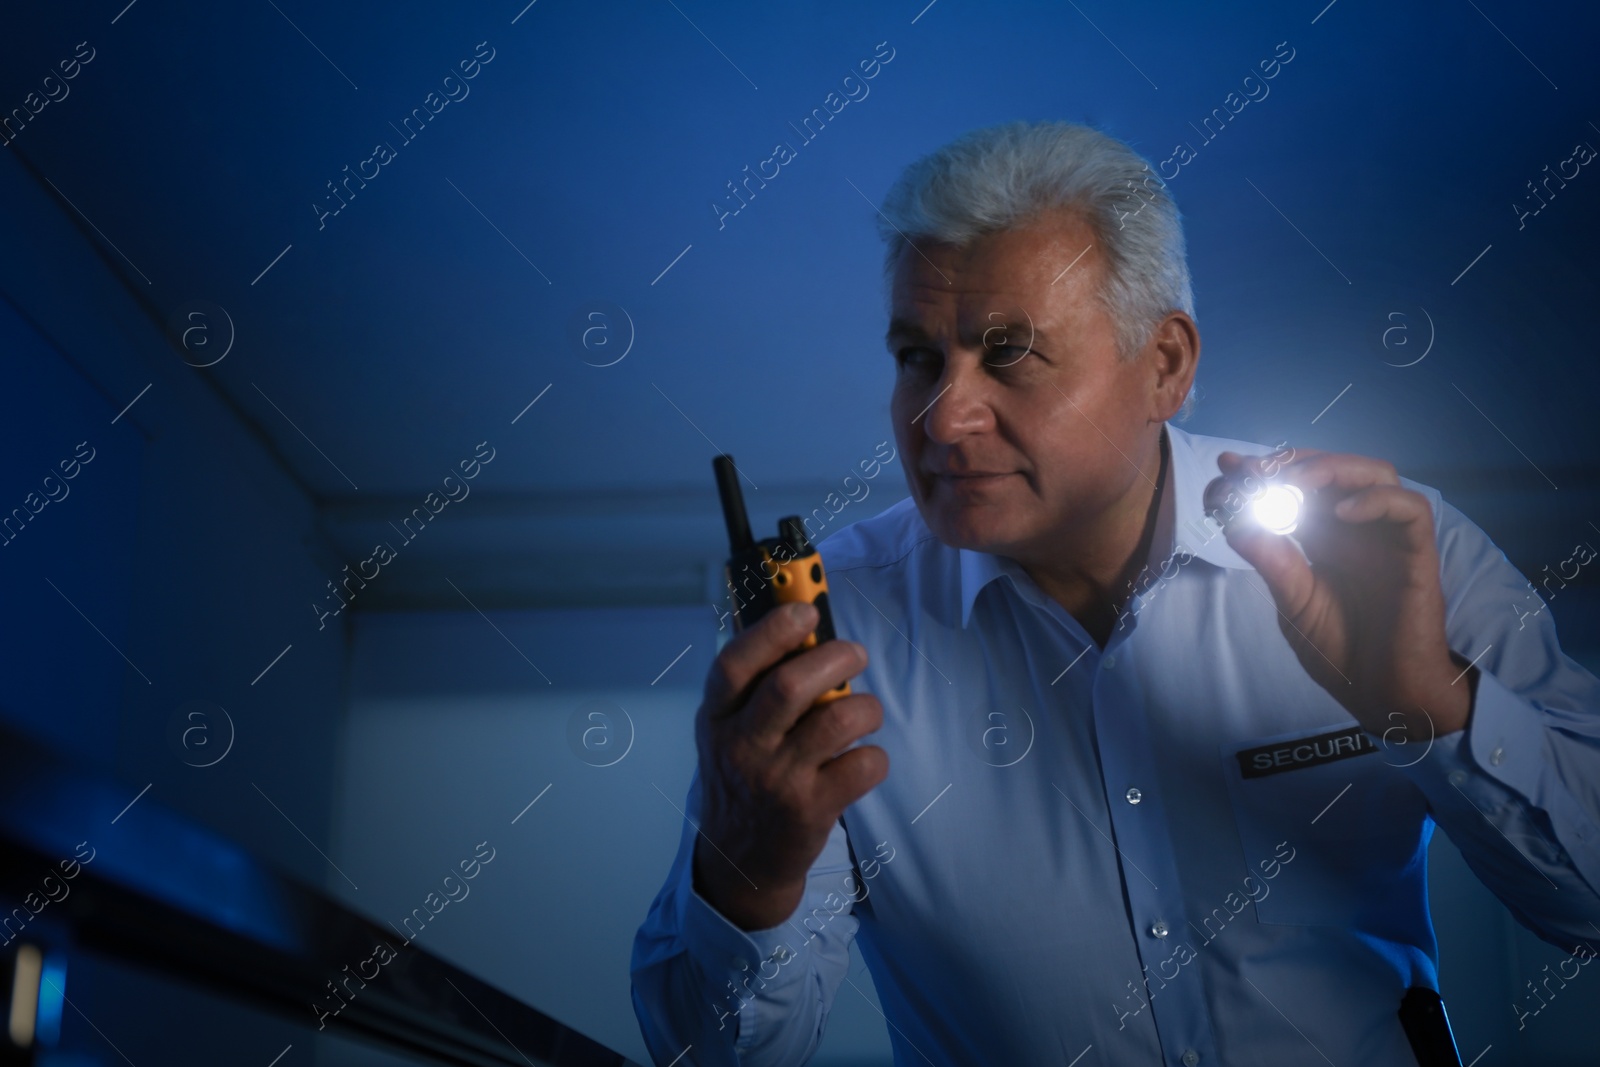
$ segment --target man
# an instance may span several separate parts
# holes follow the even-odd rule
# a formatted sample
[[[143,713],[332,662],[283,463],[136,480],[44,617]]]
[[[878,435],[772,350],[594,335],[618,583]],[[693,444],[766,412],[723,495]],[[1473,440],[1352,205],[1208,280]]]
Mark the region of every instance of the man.
[[[1193,436],[1167,424],[1188,397],[1200,351],[1177,208],[1128,146],[1078,125],[1016,124],[974,132],[907,169],[884,204],[896,381],[890,414],[912,497],[823,541],[837,639],[780,663],[816,624],[813,613],[778,610],[728,643],[712,666],[696,725],[699,758],[678,857],[634,944],[635,1009],[656,1062],[803,1064],[815,1049],[857,933],[902,1064],[1085,1064],[1386,1065],[1418,1062],[1398,1011],[1410,988],[1437,989],[1436,947],[1426,908],[1425,851],[1435,821],[1521,922],[1569,952],[1600,943],[1600,682],[1561,654],[1549,614],[1520,612],[1529,586],[1484,534],[1430,488],[1400,479],[1384,461]],[[1292,486],[1305,503],[1292,539],[1249,517],[1264,484]],[[1205,488],[1219,473],[1239,487],[1206,510]],[[849,677],[854,694],[811,708],[817,697]]]

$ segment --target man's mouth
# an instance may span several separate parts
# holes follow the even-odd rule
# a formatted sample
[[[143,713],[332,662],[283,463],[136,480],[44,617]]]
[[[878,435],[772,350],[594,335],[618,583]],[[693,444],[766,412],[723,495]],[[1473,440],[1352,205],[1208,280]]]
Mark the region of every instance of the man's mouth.
[[[954,488],[973,489],[996,485],[1008,478],[1017,475],[1019,472],[933,472],[936,483],[944,483]]]

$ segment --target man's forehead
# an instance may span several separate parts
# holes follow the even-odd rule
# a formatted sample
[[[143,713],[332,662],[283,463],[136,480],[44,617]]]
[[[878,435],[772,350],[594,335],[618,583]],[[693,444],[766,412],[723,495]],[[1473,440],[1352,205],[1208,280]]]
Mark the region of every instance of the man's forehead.
[[[922,314],[938,309],[941,313],[953,307],[961,313],[980,313],[995,305],[1012,306],[1043,303],[1055,296],[1050,285],[1051,275],[1045,264],[1016,259],[1001,259],[975,263],[970,260],[953,262],[942,257],[920,267],[902,263],[894,278],[890,301],[896,314]]]
[[[1092,229],[1078,213],[1059,210],[1045,214],[1010,228],[983,234],[959,245],[916,237],[901,252],[894,271],[892,289],[910,289],[917,299],[937,298],[956,290],[976,296],[1057,282],[1069,267],[1089,273],[1098,258]]]
[[[939,299],[915,300],[908,304],[894,303],[888,329],[889,335],[924,335],[944,322],[952,310],[957,320],[971,325],[1038,324],[1054,318],[1049,302],[1019,300],[1015,292],[1000,291],[981,293],[940,294]]]
[[[952,315],[965,324],[994,325],[1006,321],[1037,324],[1056,318],[1091,292],[1098,278],[1099,262],[1082,245],[1063,255],[1068,243],[1038,241],[1036,248],[1023,248],[1020,255],[991,255],[981,259],[935,254],[924,262],[913,249],[906,252],[896,270],[890,295],[890,336],[923,333],[922,324],[941,321]]]

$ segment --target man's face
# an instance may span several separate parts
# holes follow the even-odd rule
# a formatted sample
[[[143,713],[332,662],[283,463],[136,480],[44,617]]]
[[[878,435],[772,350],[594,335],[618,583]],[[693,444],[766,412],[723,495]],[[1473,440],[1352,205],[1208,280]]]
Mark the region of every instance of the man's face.
[[[928,527],[946,544],[1025,559],[1051,556],[1052,536],[1092,530],[1143,481],[1137,466],[1150,455],[1155,374],[1148,359],[1119,360],[1114,322],[1097,298],[1104,262],[1090,227],[1075,213],[1060,210],[1018,229],[981,237],[965,249],[925,242],[903,252],[893,279],[891,320],[887,343],[898,369],[890,410],[911,493]]]

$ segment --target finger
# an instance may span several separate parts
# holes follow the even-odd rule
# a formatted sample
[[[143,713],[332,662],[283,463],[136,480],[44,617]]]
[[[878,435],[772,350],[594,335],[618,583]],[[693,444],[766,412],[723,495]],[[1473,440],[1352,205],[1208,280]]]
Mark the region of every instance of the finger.
[[[840,755],[823,765],[818,772],[816,797],[818,805],[830,811],[842,811],[884,780],[889,772],[888,754],[882,747],[875,745],[860,745]]]
[[[1232,548],[1261,574],[1278,609],[1291,619],[1297,618],[1311,600],[1316,583],[1310,565],[1294,542],[1287,537],[1271,533],[1250,523],[1234,523],[1224,528],[1224,537]]]
[[[1217,458],[1218,467],[1224,474],[1232,476],[1254,473],[1256,469],[1253,465],[1260,457],[1238,453],[1230,450],[1220,453]]]
[[[1257,477],[1273,478],[1291,462],[1328,454],[1321,450],[1294,448],[1286,445],[1271,453],[1247,455],[1229,450],[1219,454],[1217,460],[1219,469],[1225,474],[1235,476],[1253,475]]]
[[[1422,494],[1397,486],[1373,486],[1345,497],[1332,510],[1340,520],[1353,525],[1387,522],[1404,528],[1410,546],[1416,550],[1434,545],[1433,517],[1430,503]]]
[[[867,663],[866,651],[859,643],[845,640],[829,640],[782,663],[761,680],[741,713],[744,728],[773,747],[781,744],[786,734],[822,695],[860,673]]]
[[[1308,494],[1325,489],[1335,490],[1335,495],[1352,492],[1376,485],[1396,486],[1400,484],[1397,472],[1392,464],[1384,460],[1364,456],[1336,453],[1302,453],[1293,461],[1283,465],[1279,476],[1280,480],[1296,485]]]
[[[791,650],[800,646],[818,622],[817,608],[808,603],[791,603],[772,611],[731,639],[714,660],[707,677],[703,705],[713,720],[728,715],[743,705],[762,674]]]
[[[881,727],[883,715],[881,703],[873,694],[861,693],[848,696],[813,707],[803,713],[785,737],[783,744],[794,761],[816,768],[840,753],[851,744]]]

